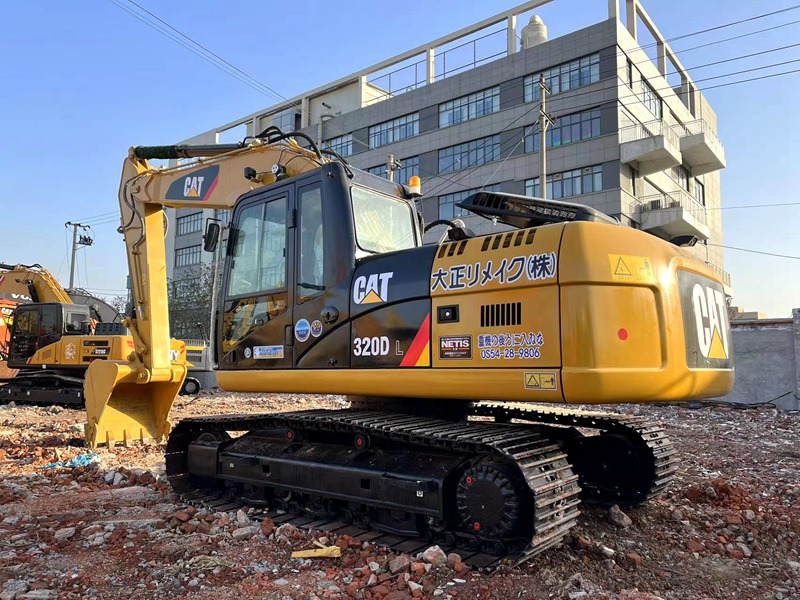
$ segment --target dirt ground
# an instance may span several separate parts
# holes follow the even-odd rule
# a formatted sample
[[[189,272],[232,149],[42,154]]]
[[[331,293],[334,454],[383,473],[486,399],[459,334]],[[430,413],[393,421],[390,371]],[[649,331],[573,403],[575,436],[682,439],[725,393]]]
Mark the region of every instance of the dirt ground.
[[[631,524],[613,525],[604,509],[584,509],[578,526],[560,547],[542,553],[533,563],[481,572],[464,566],[455,555],[446,558],[431,550],[424,558],[392,554],[384,549],[331,533],[298,531],[294,526],[253,521],[246,512],[212,513],[179,504],[163,478],[163,445],[99,450],[96,464],[71,468],[41,468],[88,452],[74,441],[81,437],[83,413],[57,407],[28,408],[1,406],[0,421],[0,600],[66,598],[320,599],[349,597],[382,600],[417,598],[549,599],[680,600],[715,598],[800,599],[800,416],[767,408],[743,410],[716,407],[695,409],[671,406],[636,406],[627,411],[664,423],[684,460],[672,488],[663,496],[626,512]],[[275,396],[266,398],[209,391],[194,399],[179,399],[172,420],[191,415],[346,407],[346,403],[337,396]],[[343,547],[341,558],[291,559],[291,551],[311,548],[314,540]]]

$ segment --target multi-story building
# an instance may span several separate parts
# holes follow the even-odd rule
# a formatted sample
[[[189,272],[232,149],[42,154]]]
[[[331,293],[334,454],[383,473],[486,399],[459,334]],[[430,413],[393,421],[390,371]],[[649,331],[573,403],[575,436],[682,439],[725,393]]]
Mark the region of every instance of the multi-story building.
[[[625,0],[625,15],[619,14],[619,2],[608,1],[608,20],[547,41],[546,28],[536,16],[518,31],[516,18],[551,0],[535,0],[345,77],[189,139],[184,143],[210,143],[253,135],[272,124],[286,130],[299,129],[344,156],[355,166],[386,177],[388,154],[399,160],[403,167],[394,171],[395,180],[406,182],[411,175],[420,175],[424,186],[421,206],[425,220],[460,217],[477,233],[491,232],[495,224],[465,213],[456,204],[480,188],[542,197],[539,176],[539,75],[543,74],[548,88],[546,109],[556,120],[547,130],[547,198],[581,202],[618,218],[623,223],[668,239],[686,234],[700,241],[691,251],[720,273],[730,294],[730,276],[723,270],[720,171],[725,165],[724,149],[717,136],[717,117],[638,0]],[[169,276],[179,279],[188,267],[211,258],[200,251],[203,214],[195,209],[177,210],[169,241]],[[656,43],[640,44],[636,29],[646,28]],[[496,52],[481,57],[477,48],[489,46],[494,39]]]

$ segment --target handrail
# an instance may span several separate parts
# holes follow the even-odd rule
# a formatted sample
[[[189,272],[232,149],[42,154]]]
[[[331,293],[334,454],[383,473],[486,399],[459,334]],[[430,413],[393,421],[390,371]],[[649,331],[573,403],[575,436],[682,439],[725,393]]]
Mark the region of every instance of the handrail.
[[[720,276],[722,280],[724,285],[730,287],[731,283],[731,274],[714,264],[710,262],[706,262],[706,265],[714,271]]]
[[[667,142],[674,146],[678,146],[678,136],[676,132],[664,122],[659,120],[655,120],[644,123],[639,123],[621,128],[619,134],[621,143],[631,142],[663,135]]]
[[[680,137],[684,137],[690,135],[696,135],[702,133],[706,135],[710,139],[711,143],[723,148],[723,144],[719,139],[717,133],[705,119],[697,119],[697,120],[681,124],[674,125],[673,128]]]
[[[681,208],[688,211],[695,218],[704,224],[707,224],[707,213],[705,207],[699,203],[687,193],[682,190],[671,192],[654,194],[638,198],[631,206],[631,212],[643,212],[657,210],[664,210],[674,208]]]

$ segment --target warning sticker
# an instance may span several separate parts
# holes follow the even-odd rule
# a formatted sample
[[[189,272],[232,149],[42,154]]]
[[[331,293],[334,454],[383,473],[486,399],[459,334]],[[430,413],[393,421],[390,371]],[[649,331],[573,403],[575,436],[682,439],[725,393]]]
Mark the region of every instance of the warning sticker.
[[[654,274],[652,265],[649,258],[637,256],[613,254],[608,254],[612,281],[634,283],[654,283]]]
[[[557,388],[555,372],[526,372],[524,375],[524,385],[525,389],[534,390],[556,390]]]

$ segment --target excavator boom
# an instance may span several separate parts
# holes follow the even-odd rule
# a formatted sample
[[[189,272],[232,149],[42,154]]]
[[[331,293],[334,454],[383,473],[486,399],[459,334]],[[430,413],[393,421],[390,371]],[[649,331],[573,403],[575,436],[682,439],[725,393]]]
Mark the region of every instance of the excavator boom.
[[[303,149],[293,139],[273,134],[268,142],[257,139],[247,145],[219,145],[196,148],[177,146],[139,147],[131,148],[124,163],[119,194],[122,230],[126,247],[133,299],[133,315],[123,321],[134,340],[134,348],[127,360],[94,361],[89,367],[84,388],[87,413],[86,436],[88,445],[134,439],[160,439],[168,434],[170,429],[168,414],[186,376],[186,366],[172,361],[169,332],[165,244],[165,207],[232,208],[240,196],[256,188],[273,183],[280,177],[292,176],[317,167],[327,160],[320,153]],[[153,159],[202,157],[202,159],[170,168],[154,168],[146,161]],[[286,172],[272,174],[273,165],[281,163],[282,156],[298,158],[286,164]]]

